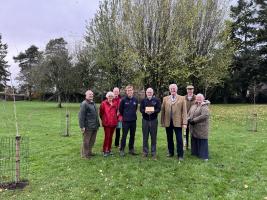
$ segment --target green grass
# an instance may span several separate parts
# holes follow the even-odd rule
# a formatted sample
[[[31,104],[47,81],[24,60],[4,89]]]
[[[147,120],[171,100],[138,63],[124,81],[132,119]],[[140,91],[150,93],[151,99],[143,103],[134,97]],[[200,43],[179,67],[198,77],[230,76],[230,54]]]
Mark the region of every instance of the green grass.
[[[85,160],[80,158],[81,135],[78,126],[77,115],[79,108],[79,104],[72,104],[68,106],[72,114],[72,137],[61,137],[60,132],[63,126],[61,122],[64,117],[64,109],[57,109],[55,103],[27,102],[17,102],[17,111],[20,135],[30,137],[29,184],[24,190],[8,191],[0,191],[0,200],[58,199],[194,199],[263,199],[267,197],[267,105],[257,105],[256,109],[258,113],[258,132],[248,132],[248,114],[250,109],[248,105],[211,105],[211,126],[209,143],[211,159],[207,162],[192,157],[188,151],[185,152],[185,159],[181,164],[175,159],[166,158],[166,137],[164,128],[159,127],[158,138],[158,160],[149,159],[145,160],[140,156],[134,157],[128,155],[124,158],[120,158],[116,149],[113,157],[103,158],[100,152],[103,141],[103,128],[99,130],[94,150],[99,155],[90,160]],[[12,136],[16,133],[13,114],[13,106],[11,102],[4,103],[0,102],[0,136]],[[135,146],[137,152],[141,153],[142,146],[141,117],[139,112]]]

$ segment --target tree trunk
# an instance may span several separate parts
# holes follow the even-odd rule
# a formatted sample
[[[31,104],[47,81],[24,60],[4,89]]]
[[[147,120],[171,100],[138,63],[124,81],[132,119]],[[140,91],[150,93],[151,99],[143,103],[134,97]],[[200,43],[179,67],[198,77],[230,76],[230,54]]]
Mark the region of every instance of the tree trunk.
[[[59,92],[58,97],[58,108],[62,108],[62,105],[61,96]]]

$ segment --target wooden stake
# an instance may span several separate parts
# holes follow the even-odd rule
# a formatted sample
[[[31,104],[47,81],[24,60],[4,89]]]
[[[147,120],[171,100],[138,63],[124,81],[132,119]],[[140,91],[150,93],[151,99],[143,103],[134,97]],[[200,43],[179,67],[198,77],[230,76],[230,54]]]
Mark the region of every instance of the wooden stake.
[[[21,136],[16,136],[16,172],[15,177],[16,175],[15,179],[16,178],[15,182],[18,183],[19,183],[20,179],[20,146]]]

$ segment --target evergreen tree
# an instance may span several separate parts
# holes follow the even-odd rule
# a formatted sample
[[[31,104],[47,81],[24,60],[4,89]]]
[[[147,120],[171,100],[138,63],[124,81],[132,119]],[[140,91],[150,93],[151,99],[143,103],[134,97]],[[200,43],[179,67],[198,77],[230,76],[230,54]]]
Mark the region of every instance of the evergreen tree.
[[[20,71],[19,77],[17,78],[20,82],[21,89],[26,91],[25,92],[28,94],[29,100],[31,100],[32,94],[32,92],[34,85],[35,74],[33,73],[37,67],[40,63],[40,60],[42,52],[40,52],[36,46],[32,45],[24,52],[18,53],[20,54],[14,57],[13,56],[14,61],[19,63]]]
[[[0,33],[0,90],[3,90],[5,86],[7,81],[9,80],[8,78],[9,74],[6,68],[8,67],[7,62],[5,59],[5,58],[7,54],[7,48],[8,48],[7,44],[2,43],[2,36]]]

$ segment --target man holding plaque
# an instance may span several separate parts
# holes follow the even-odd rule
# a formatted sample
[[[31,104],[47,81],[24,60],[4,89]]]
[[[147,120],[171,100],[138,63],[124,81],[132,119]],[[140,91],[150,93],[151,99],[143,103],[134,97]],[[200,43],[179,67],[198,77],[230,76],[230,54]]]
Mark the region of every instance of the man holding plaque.
[[[149,87],[146,91],[146,98],[143,99],[140,105],[140,113],[141,111],[143,117],[142,122],[143,142],[143,157],[147,157],[148,156],[149,148],[148,141],[149,135],[150,133],[151,141],[151,152],[153,159],[156,159],[156,149],[157,133],[158,121],[157,116],[161,109],[161,104],[159,100],[155,97],[153,97],[153,89]]]

